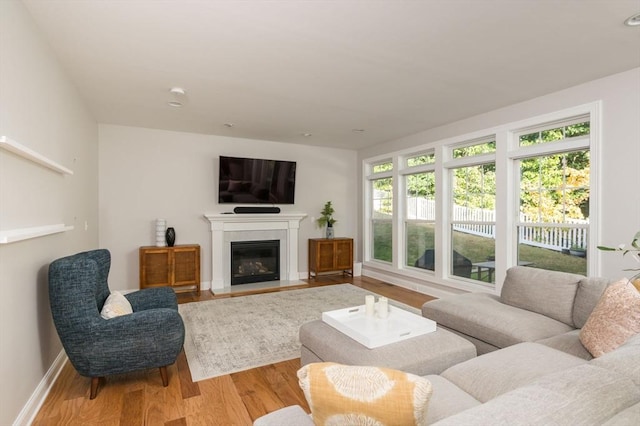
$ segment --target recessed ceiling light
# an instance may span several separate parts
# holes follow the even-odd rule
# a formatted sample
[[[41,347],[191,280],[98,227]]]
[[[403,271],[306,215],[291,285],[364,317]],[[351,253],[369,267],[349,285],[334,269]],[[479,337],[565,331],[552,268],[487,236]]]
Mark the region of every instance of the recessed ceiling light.
[[[229,122],[225,123],[223,125],[228,128],[230,128],[234,127],[234,124]]]
[[[184,105],[180,102],[176,101],[170,101],[169,100],[168,105],[172,107],[179,108],[183,106]]]
[[[313,135],[310,133],[304,132],[306,133],[301,133],[302,136],[306,137],[310,137]]]
[[[635,14],[625,20],[624,24],[628,26],[640,26],[640,13],[636,13],[638,14]]]
[[[354,128],[353,130],[352,128],[352,132],[360,133],[365,132],[365,129],[358,128]]]

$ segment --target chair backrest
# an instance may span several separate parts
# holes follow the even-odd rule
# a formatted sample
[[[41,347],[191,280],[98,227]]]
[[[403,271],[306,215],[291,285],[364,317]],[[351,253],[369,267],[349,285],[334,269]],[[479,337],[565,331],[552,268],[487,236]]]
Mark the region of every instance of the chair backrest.
[[[107,282],[110,265],[110,252],[105,249],[99,249],[73,255],[56,260],[49,265],[49,297],[53,320],[62,343],[69,357],[74,364],[74,356],[81,356],[84,352],[84,347],[91,344],[89,336],[93,324],[99,321],[104,321],[100,316],[100,311],[110,293]]]

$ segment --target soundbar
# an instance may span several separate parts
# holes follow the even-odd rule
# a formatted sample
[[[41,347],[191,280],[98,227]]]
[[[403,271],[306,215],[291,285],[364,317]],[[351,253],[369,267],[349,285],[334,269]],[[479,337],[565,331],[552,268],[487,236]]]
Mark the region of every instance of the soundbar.
[[[239,214],[276,214],[281,212],[280,207],[256,207],[251,206],[251,207],[234,207],[234,213]]]

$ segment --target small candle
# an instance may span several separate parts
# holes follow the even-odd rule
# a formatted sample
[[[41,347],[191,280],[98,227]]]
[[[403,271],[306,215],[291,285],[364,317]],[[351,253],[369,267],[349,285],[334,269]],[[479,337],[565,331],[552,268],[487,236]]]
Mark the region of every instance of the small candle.
[[[388,317],[388,299],[385,297],[381,297],[379,298],[378,307],[378,316],[383,319]]]
[[[374,314],[375,299],[373,295],[366,295],[365,298],[365,313],[367,317],[371,317],[375,315]]]

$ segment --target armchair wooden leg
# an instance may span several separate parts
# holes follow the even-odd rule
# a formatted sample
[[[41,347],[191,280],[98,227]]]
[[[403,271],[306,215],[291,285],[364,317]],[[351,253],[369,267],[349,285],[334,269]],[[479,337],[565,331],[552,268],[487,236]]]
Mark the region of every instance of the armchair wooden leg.
[[[100,377],[93,377],[91,378],[91,382],[90,399],[93,400],[97,396],[97,392],[100,380]]]
[[[159,367],[160,373],[162,380],[163,386],[166,387],[168,386],[168,377],[167,366],[161,366],[163,367]]]

